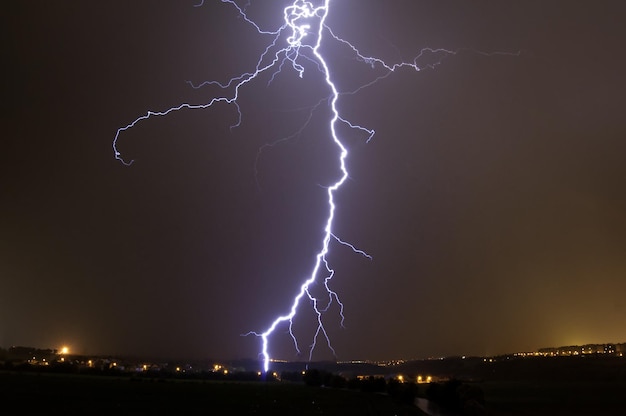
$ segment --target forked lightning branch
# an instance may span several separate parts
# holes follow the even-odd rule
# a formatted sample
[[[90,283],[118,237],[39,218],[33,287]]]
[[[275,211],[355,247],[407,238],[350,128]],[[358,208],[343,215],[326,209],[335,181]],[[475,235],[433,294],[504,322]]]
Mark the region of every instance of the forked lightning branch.
[[[378,58],[362,54],[354,43],[342,38],[327,23],[335,2],[340,0],[308,1],[296,0],[276,14],[277,28],[264,28],[248,15],[248,4],[242,5],[232,0],[220,0],[228,7],[233,7],[244,21],[255,29],[259,36],[268,39],[266,46],[258,58],[255,67],[222,81],[207,81],[193,88],[200,88],[206,85],[218,86],[225,94],[212,97],[202,103],[181,103],[161,111],[150,111],[117,130],[113,143],[114,157],[125,165],[131,165],[134,161],[126,159],[118,150],[118,142],[125,131],[153,117],[163,117],[180,110],[207,109],[217,103],[229,103],[237,109],[238,120],[234,127],[241,123],[241,112],[238,102],[240,94],[245,94],[246,86],[258,80],[262,74],[269,76],[272,80],[284,71],[294,71],[306,83],[307,74],[304,68],[313,68],[322,74],[327,90],[327,98],[319,103],[327,103],[330,110],[325,129],[330,140],[334,143],[336,163],[340,173],[334,182],[327,186],[327,214],[319,249],[309,273],[302,280],[299,290],[285,304],[285,313],[274,318],[264,330],[249,332],[245,335],[260,337],[264,371],[268,371],[272,355],[270,345],[272,335],[281,327],[288,329],[296,352],[301,354],[301,344],[293,332],[294,319],[305,302],[309,304],[317,319],[317,328],[312,332],[308,347],[309,361],[319,340],[323,340],[331,351],[335,353],[329,336],[324,325],[324,316],[335,301],[338,306],[343,326],[343,305],[338,294],[331,289],[331,279],[335,278],[335,273],[327,258],[332,245],[337,243],[348,246],[357,254],[371,258],[367,253],[340,239],[334,232],[335,213],[337,208],[335,197],[349,176],[345,162],[349,152],[338,132],[340,124],[363,133],[364,140],[368,141],[374,136],[374,130],[352,122],[341,115],[340,99],[343,94],[354,94],[390,75],[401,67],[417,71],[434,66],[433,61],[419,65],[422,58],[427,55],[436,57],[438,62],[445,57],[458,52],[444,49],[424,49],[418,52],[415,58],[408,62],[388,63]],[[368,65],[377,71],[372,80],[356,89],[343,91],[333,75],[328,59],[322,51],[325,43],[335,42],[353,54],[357,63]],[[314,285],[325,289],[323,297],[313,295],[311,289]],[[195,6],[204,7],[204,1]]]

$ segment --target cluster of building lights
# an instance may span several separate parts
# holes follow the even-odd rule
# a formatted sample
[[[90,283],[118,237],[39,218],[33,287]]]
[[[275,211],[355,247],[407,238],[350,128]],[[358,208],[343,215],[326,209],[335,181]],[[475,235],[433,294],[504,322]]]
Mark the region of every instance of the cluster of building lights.
[[[554,348],[543,348],[533,352],[523,352],[515,353],[514,356],[519,357],[546,357],[567,356],[607,354],[617,355],[617,356],[622,357],[624,352],[626,349],[626,343],[620,344],[588,344],[580,346],[569,346]]]
[[[431,383],[433,380],[432,376],[428,376],[424,377],[420,375],[418,376],[417,377],[417,382],[418,384],[427,383]]]

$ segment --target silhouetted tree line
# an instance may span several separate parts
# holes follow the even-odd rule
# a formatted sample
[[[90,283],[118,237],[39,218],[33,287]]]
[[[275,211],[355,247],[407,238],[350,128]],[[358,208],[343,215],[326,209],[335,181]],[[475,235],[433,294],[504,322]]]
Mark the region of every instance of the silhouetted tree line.
[[[444,410],[467,416],[479,416],[486,415],[484,394],[480,386],[464,383],[456,379],[452,379],[443,383],[430,383],[426,390],[426,398],[440,406]]]
[[[50,362],[49,365],[44,366],[21,361],[6,361],[4,364],[0,364],[0,369],[17,372],[58,373],[109,376],[114,376],[118,377],[126,375],[133,381],[163,379],[207,380],[218,381],[277,381],[276,377],[271,373],[259,375],[257,372],[247,371],[230,372],[226,374],[219,372],[208,371],[188,372],[180,372],[167,369],[151,370],[135,372],[133,371],[122,371],[114,367],[106,368],[88,368],[72,362]]]
[[[395,400],[400,403],[409,405],[413,405],[418,392],[418,387],[416,383],[410,382],[400,382],[394,379],[390,379],[387,384],[387,391],[390,396]]]
[[[15,360],[16,361],[8,360],[0,368],[11,371],[26,371],[39,372],[62,373],[76,373],[80,371],[77,365],[67,362],[50,362],[50,364],[46,366],[38,365],[33,365],[26,362]]]
[[[344,388],[361,391],[367,393],[386,393],[398,403],[413,405],[418,391],[417,384],[410,382],[401,382],[395,379],[386,380],[384,377],[370,376],[363,378],[355,378],[347,379],[340,375],[325,370],[311,369],[300,376],[300,380],[304,382],[306,385],[315,387]],[[287,379],[295,380],[295,374],[290,374]],[[286,380],[285,375],[283,374],[281,379]]]

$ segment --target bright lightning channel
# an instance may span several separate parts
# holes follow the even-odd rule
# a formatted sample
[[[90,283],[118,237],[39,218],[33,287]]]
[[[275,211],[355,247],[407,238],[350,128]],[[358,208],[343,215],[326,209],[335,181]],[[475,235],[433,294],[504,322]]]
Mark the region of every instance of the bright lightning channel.
[[[341,95],[354,94],[388,76],[400,68],[408,68],[418,71],[438,65],[445,56],[454,55],[459,51],[425,48],[412,61],[389,64],[381,59],[364,55],[354,45],[335,34],[326,23],[331,9],[331,0],[317,1],[317,6],[311,1],[296,0],[282,10],[283,22],[279,28],[272,31],[264,30],[247,15],[247,6],[242,7],[233,0],[220,0],[235,8],[242,19],[261,35],[272,38],[260,55],[254,70],[237,75],[226,82],[208,81],[198,85],[190,84],[194,89],[210,85],[216,86],[231,94],[215,97],[204,103],[198,104],[183,103],[162,111],[149,111],[125,126],[118,129],[113,142],[114,157],[128,167],[134,161],[124,159],[118,149],[118,140],[123,132],[152,117],[161,117],[183,109],[206,109],[219,102],[230,104],[237,108],[238,120],[232,127],[240,126],[242,116],[238,101],[241,89],[265,73],[271,74],[269,83],[286,67],[291,67],[301,79],[305,77],[305,63],[313,63],[323,75],[329,94],[314,107],[311,112],[326,101],[331,111],[328,126],[329,134],[337,149],[337,160],[341,174],[338,179],[327,188],[328,208],[321,248],[317,253],[313,268],[293,298],[289,312],[275,318],[263,332],[252,331],[245,334],[260,337],[262,344],[261,353],[264,371],[268,372],[271,359],[269,348],[271,336],[281,324],[288,323],[289,332],[296,350],[300,354],[301,350],[293,330],[293,322],[300,304],[305,296],[309,299],[317,319],[317,326],[309,350],[310,361],[320,335],[324,338],[329,349],[336,355],[321,318],[334,301],[339,305],[342,327],[344,322],[343,306],[337,293],[330,288],[329,284],[335,273],[327,260],[331,241],[347,246],[356,253],[371,259],[370,255],[337,237],[333,231],[336,207],[335,196],[349,176],[346,165],[348,151],[337,131],[339,123],[365,134],[368,142],[373,138],[375,131],[349,121],[340,115],[338,102]],[[370,82],[350,91],[340,91],[331,74],[331,69],[320,48],[327,39],[331,42],[337,42],[350,50],[358,60],[384,73]],[[312,295],[309,289],[316,283],[323,285],[328,299],[323,301]],[[292,135],[263,146],[260,150],[296,136],[311,122],[311,115],[303,126]],[[427,55],[436,59],[435,63],[420,65],[419,61]],[[204,0],[196,6],[204,5]]]

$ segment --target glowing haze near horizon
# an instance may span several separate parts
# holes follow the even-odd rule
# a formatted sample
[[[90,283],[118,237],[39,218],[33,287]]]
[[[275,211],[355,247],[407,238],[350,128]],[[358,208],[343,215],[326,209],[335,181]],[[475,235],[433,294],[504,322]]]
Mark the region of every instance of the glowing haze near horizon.
[[[240,336],[252,329],[260,335],[277,316],[284,315],[308,275],[317,279],[301,302],[292,327],[298,349],[284,322],[270,335],[270,356],[285,359],[424,357],[457,354],[494,354],[557,345],[623,341],[625,261],[624,128],[620,113],[625,58],[616,53],[624,30],[617,20],[624,6],[617,2],[605,2],[602,9],[587,4],[530,2],[514,6],[491,2],[479,6],[401,1],[332,2],[323,31],[310,33],[303,49],[277,73],[272,68],[242,87],[236,106],[218,102],[206,109],[180,111],[144,122],[122,134],[119,152],[135,162],[130,169],[110,162],[110,132],[149,109],[167,109],[182,103],[204,103],[233,90],[203,81],[226,81],[255,67],[273,35],[263,35],[230,4],[108,3],[90,7],[66,1],[32,8],[13,4],[3,25],[8,41],[3,116],[7,140],[1,167],[5,179],[2,206],[3,241],[0,345],[68,346],[74,351],[186,357],[257,357],[260,338]],[[373,84],[390,72],[379,62],[372,65],[362,58],[373,55],[387,62],[409,62],[427,47],[457,50],[433,70],[401,69]],[[244,12],[264,32],[282,25],[283,10],[251,1]],[[329,188],[343,178],[335,136],[346,149],[346,177],[336,194],[332,231],[327,231]],[[331,305],[319,321],[308,296]],[[520,57],[488,56],[470,52],[522,50]],[[435,65],[443,56],[422,56],[423,69]],[[326,291],[327,263],[335,272]],[[321,273],[310,270],[321,261]]]

